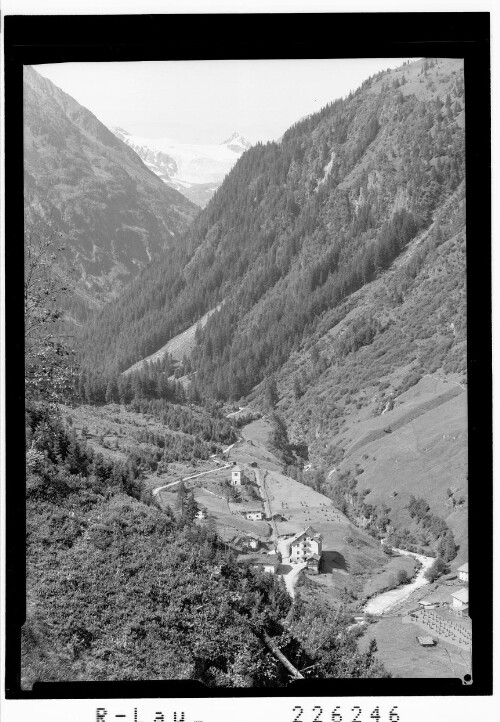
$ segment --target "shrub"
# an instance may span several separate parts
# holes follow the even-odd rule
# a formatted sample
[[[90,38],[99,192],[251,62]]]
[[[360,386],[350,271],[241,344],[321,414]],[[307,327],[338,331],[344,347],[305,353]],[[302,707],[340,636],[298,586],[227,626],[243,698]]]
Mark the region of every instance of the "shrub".
[[[400,569],[397,573],[396,578],[397,584],[400,585],[406,584],[409,582],[409,578],[408,574],[405,569]]]
[[[432,582],[440,576],[448,571],[448,568],[445,562],[441,557],[437,557],[435,561],[425,574],[425,578],[430,582]]]

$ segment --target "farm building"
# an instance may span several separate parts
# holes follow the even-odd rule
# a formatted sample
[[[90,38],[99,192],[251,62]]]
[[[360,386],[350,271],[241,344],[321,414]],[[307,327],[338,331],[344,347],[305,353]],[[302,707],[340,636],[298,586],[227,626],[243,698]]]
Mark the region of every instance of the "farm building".
[[[244,517],[248,520],[256,521],[264,519],[263,518],[263,513],[262,509],[248,509],[241,512]]]
[[[200,508],[196,513],[196,518],[199,519],[206,519],[208,515],[208,513],[206,509],[204,508]]]
[[[273,554],[245,554],[238,557],[237,562],[239,565],[261,570],[270,573],[275,574],[279,566],[279,559],[277,555]]]
[[[423,599],[419,601],[419,605],[422,609],[426,610],[435,609],[438,605],[438,603],[436,602],[431,601],[427,599]]]
[[[307,561],[307,569],[313,573],[319,574],[319,570],[321,558],[320,554],[314,553]]]
[[[259,549],[261,545],[259,538],[248,534],[238,534],[232,541],[232,545],[237,548],[243,550],[255,551]]]
[[[460,616],[467,616],[469,606],[468,589],[464,587],[451,594],[451,609]]]
[[[420,645],[424,647],[432,647],[436,645],[437,641],[430,636],[417,636],[416,638]]]
[[[458,574],[460,581],[467,582],[468,584],[469,578],[469,569],[468,562],[467,562],[457,569]]]
[[[425,610],[429,610],[449,605],[450,597],[450,592],[449,587],[439,587],[432,591],[419,601],[419,607]]]
[[[306,561],[315,554],[321,556],[322,550],[322,536],[310,526],[303,531],[297,534],[288,542],[290,553],[290,561],[294,563],[302,562]]]

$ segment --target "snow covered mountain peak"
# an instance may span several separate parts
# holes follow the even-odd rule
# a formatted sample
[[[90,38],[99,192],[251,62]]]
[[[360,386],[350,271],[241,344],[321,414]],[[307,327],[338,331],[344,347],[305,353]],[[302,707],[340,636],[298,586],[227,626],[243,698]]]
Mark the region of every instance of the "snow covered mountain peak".
[[[241,154],[251,147],[251,143],[242,136],[239,133],[235,132],[228,138],[221,143],[235,152]]]
[[[129,145],[141,158],[148,168],[161,178],[165,183],[179,191],[198,205],[204,207],[238,159],[252,145],[238,133],[233,133],[227,140],[220,144],[208,144],[180,143],[170,138],[148,138],[131,135],[122,129],[116,127],[111,129],[116,136]]]

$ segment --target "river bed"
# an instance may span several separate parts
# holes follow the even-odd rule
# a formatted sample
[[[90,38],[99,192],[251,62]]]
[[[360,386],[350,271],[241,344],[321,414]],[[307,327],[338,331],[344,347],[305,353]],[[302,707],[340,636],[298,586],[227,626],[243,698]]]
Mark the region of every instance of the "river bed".
[[[417,589],[429,583],[424,575],[434,562],[435,558],[426,556],[400,549],[393,548],[393,551],[399,554],[412,556],[419,561],[422,565],[414,580],[410,583],[397,588],[377,595],[373,597],[368,601],[363,610],[365,614],[380,615],[388,611],[393,607],[411,595]]]

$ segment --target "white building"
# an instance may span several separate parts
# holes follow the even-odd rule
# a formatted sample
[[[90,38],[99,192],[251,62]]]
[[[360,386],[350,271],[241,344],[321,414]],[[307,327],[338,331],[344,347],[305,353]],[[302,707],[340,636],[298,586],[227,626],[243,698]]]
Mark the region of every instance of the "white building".
[[[464,587],[451,594],[451,600],[452,598],[451,606],[454,611],[461,616],[464,616],[468,614],[469,603],[468,594],[468,589]]]
[[[457,569],[458,575],[460,580],[468,583],[469,579],[469,567],[468,562],[467,562]]]
[[[242,511],[243,516],[248,520],[254,520],[252,521],[262,520],[263,518],[263,511],[260,509],[252,509],[248,510]]]
[[[288,542],[290,561],[293,563],[305,562],[314,555],[322,555],[322,536],[310,526],[306,530],[297,534]]]
[[[246,477],[244,472],[239,465],[235,465],[232,470],[231,479],[231,485],[235,486],[244,485],[246,481]]]
[[[279,566],[279,560],[276,554],[247,554],[238,556],[237,563],[242,566],[249,566],[255,569],[259,569],[268,573],[275,574]]]

